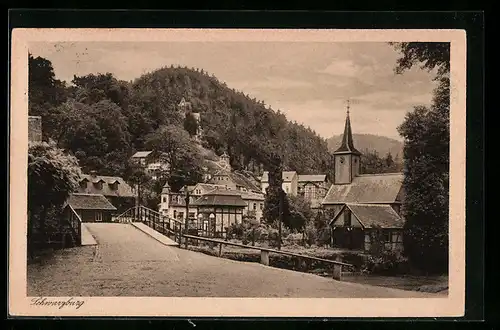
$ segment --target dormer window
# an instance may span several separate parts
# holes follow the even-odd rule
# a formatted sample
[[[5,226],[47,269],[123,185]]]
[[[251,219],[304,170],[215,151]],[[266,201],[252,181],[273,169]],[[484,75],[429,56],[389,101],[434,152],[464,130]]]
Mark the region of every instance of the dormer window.
[[[102,190],[104,181],[103,180],[99,180],[94,182],[93,183],[95,188],[99,190]]]
[[[118,188],[119,183],[116,179],[116,181],[112,182],[109,183],[109,186],[111,190],[117,190]]]
[[[80,181],[79,186],[80,184],[80,188],[85,189],[87,188],[87,184],[88,180],[86,179],[82,179],[84,180]]]

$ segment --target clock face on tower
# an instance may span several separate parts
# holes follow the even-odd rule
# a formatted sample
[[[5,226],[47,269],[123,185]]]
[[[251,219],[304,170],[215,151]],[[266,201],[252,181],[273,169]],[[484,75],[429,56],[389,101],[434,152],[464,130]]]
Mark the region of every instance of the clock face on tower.
[[[344,156],[341,156],[340,158],[340,162],[343,163],[344,163],[345,159]]]

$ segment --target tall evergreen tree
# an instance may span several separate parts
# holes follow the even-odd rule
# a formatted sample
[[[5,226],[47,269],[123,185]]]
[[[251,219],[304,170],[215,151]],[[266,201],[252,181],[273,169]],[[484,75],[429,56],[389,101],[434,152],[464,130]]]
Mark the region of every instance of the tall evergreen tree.
[[[405,219],[404,232],[404,244],[405,252],[415,266],[430,272],[448,272],[448,266],[449,180],[449,91],[450,47],[449,43],[414,43],[394,44],[401,54],[395,71],[400,74],[420,62],[422,68],[429,70],[437,69],[437,75],[435,79],[438,85],[434,92],[433,102],[430,108],[418,106],[407,115],[403,123],[398,129],[405,140],[404,153],[405,172],[404,184],[406,195],[403,205],[403,211]]]

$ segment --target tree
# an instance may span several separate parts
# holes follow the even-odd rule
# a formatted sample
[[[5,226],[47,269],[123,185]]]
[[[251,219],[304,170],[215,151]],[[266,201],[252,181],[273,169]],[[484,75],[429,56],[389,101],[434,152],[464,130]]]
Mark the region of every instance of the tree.
[[[268,174],[269,185],[266,189],[266,195],[264,203],[263,216],[267,223],[272,223],[280,219],[280,199],[283,203],[282,207],[283,218],[288,217],[289,214],[288,199],[283,197],[285,194],[282,188],[282,164],[281,157],[274,152],[269,155],[269,170]]]
[[[361,157],[361,172],[365,174],[371,174],[384,173],[388,172],[385,160],[381,158],[375,150],[371,151],[366,150]]]
[[[198,131],[198,123],[196,119],[192,113],[188,113],[185,118],[184,121],[184,129],[188,132],[191,137],[196,135]]]
[[[121,175],[124,173],[130,147],[130,136],[128,130],[126,117],[121,113],[121,109],[114,103],[109,100],[103,100],[89,105],[72,101],[67,102],[59,108],[60,113],[59,118],[59,123],[54,127],[59,128],[60,132],[56,133],[60,146],[70,150],[76,154],[84,156],[78,159],[84,171],[95,170],[104,175]]]
[[[389,152],[388,152],[385,158],[385,163],[388,169],[391,170],[394,168],[395,163],[391,153]]]
[[[87,104],[93,104],[104,100],[108,100],[114,103],[124,110],[127,110],[129,102],[129,84],[124,81],[120,81],[113,77],[112,73],[107,73],[105,74],[90,74],[83,76],[74,76],[72,83],[76,86],[73,97],[79,102]]]
[[[51,136],[53,130],[51,123],[57,121],[58,113],[56,109],[60,104],[66,100],[67,92],[65,83],[55,78],[54,70],[51,62],[41,57],[34,58],[31,54],[28,54],[28,109],[29,115],[38,116],[42,116],[43,119],[42,124],[43,128],[42,130],[43,138],[46,142]]]
[[[419,106],[406,115],[404,122],[399,126],[398,131],[405,140],[404,151],[405,175],[403,184],[406,194],[402,208],[405,219],[403,242],[406,255],[414,265],[428,272],[448,272],[448,238],[449,206],[448,200],[449,192],[449,101],[449,43],[402,43],[394,46],[402,53],[395,71],[400,74],[418,63],[422,63],[421,67],[428,70],[437,69],[436,80],[438,85],[434,92],[433,102],[430,108]]]
[[[149,135],[146,139],[146,146],[159,154],[161,160],[168,164],[168,172],[164,174],[168,179],[169,184],[175,192],[183,186],[201,181],[201,176],[202,172],[201,165],[203,161],[198,148],[190,139],[188,133],[184,130],[174,125],[170,125],[162,127],[155,132]]]
[[[28,151],[28,208],[30,216],[29,219],[28,235],[31,239],[34,227],[39,227],[42,237],[46,237],[47,214],[52,210],[57,210],[61,208],[71,193],[77,188],[81,172],[76,157],[67,154],[61,149],[57,148],[54,143],[46,143],[44,142],[31,145]]]
[[[52,106],[56,106],[62,103],[65,99],[66,94],[64,82],[56,79],[52,63],[47,59],[40,57],[34,57],[30,54],[28,54],[28,88],[29,90],[28,99],[31,115],[43,115],[46,105]]]
[[[313,217],[313,213],[311,207],[311,203],[302,196],[287,196],[290,212],[290,216],[284,220],[284,224],[291,230],[303,230],[306,223],[310,222]]]

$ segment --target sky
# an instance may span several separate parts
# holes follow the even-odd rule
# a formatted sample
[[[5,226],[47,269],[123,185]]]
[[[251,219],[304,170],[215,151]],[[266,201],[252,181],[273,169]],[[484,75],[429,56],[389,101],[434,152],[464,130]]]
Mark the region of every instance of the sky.
[[[308,126],[324,138],[343,133],[345,121],[347,100],[350,99],[350,116],[353,133],[382,135],[401,140],[396,128],[403,122],[406,113],[412,110],[414,106],[430,104],[435,83],[432,79],[435,73],[422,70],[417,66],[401,75],[395,74],[393,70],[400,55],[389,44],[378,42],[199,42],[185,42],[97,42],[31,43],[28,50],[35,56],[40,56],[52,61],[56,78],[70,83],[74,75],[80,76],[92,73],[112,73],[117,79],[131,81],[146,73],[165,66],[176,65],[198,68],[214,75],[230,87],[241,91],[286,114],[288,119]]]

